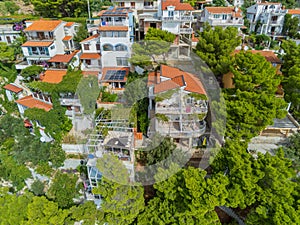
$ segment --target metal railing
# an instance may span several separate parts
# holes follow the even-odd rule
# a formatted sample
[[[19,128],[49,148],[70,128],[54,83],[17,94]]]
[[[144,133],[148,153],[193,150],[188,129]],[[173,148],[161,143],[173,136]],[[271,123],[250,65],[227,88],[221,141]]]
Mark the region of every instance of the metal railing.
[[[193,33],[193,29],[191,28],[180,28],[179,31],[179,33],[186,34],[192,34]]]

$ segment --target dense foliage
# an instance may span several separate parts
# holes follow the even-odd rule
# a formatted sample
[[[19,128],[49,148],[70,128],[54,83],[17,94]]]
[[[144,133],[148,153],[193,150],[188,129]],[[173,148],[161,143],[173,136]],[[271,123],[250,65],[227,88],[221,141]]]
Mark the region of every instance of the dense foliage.
[[[200,40],[196,47],[196,52],[199,57],[205,62],[216,76],[222,75],[228,71],[228,67],[230,63],[230,55],[237,46],[241,43],[241,39],[238,35],[238,30],[233,27],[228,27],[224,29],[221,27],[215,27],[213,30],[209,25],[205,24],[204,31],[200,33]]]

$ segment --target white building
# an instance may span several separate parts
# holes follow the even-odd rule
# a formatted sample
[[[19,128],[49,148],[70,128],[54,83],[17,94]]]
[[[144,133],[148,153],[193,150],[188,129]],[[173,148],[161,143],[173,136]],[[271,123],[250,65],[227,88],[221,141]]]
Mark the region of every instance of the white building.
[[[34,64],[39,65],[46,65],[47,61],[51,58],[58,54],[62,54],[69,53],[75,49],[74,46],[73,38],[78,25],[74,23],[67,23],[63,21],[59,20],[39,20],[37,21],[26,21],[26,28],[23,30],[28,40],[22,46],[23,55],[26,59],[26,63],[17,64],[16,67],[18,69],[22,69]]]
[[[205,7],[205,8],[202,12],[200,17],[198,19],[197,24],[197,28],[199,28],[201,32],[203,28],[203,24],[207,22],[209,25],[213,27],[220,26],[224,28],[229,27],[235,27],[239,30],[244,26],[244,22],[242,13],[241,9],[240,9],[236,7]]]
[[[1,24],[0,27],[0,42],[4,42],[9,45],[13,43],[13,41],[17,39],[20,35],[21,31],[15,30],[11,24]]]
[[[251,32],[255,32],[258,34],[264,34],[272,36],[281,35],[282,30],[284,22],[284,16],[286,15],[287,11],[282,9],[282,4],[280,3],[264,2],[266,3],[258,3],[247,8],[247,19],[249,20],[250,24],[250,30]]]
[[[81,64],[81,68],[83,71],[87,70],[91,70],[100,72],[101,68],[101,56],[100,51],[101,53],[100,44],[100,39],[99,34],[96,34],[91,36],[80,42],[82,53],[80,57]]]

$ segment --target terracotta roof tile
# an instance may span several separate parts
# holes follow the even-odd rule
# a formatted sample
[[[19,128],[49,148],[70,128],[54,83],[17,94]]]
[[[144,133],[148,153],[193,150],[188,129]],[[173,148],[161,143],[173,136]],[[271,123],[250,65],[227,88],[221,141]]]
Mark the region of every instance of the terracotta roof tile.
[[[185,86],[184,76],[182,75],[175,77],[171,79],[171,80],[177,84],[182,87],[183,86]]]
[[[69,63],[72,59],[79,51],[80,50],[76,50],[74,51],[70,54],[57,54],[54,56],[49,60],[47,61],[50,62],[56,62]]]
[[[83,53],[82,55],[81,53],[80,59],[100,59],[101,57],[102,56],[98,53]]]
[[[230,14],[234,17],[242,17],[242,12],[240,8],[239,7],[237,12],[236,13],[234,7],[205,7],[205,8],[209,13],[214,14],[222,14],[220,13]]]
[[[8,84],[3,87],[3,88],[12,92],[17,93],[21,92],[23,89],[14,85],[15,84]]]
[[[151,71],[153,72],[149,72],[148,77],[148,81],[147,85],[149,86],[157,84],[160,79],[160,73],[158,70],[157,72]]]
[[[76,23],[74,22],[67,22],[65,25],[65,27],[70,27]]]
[[[206,92],[202,84],[198,78],[194,75],[183,71],[177,68],[172,67],[165,65],[161,65],[161,76],[171,78],[171,79],[176,77],[182,75],[184,76],[184,80],[186,85],[185,90],[191,92],[193,92],[201,94],[206,94]]]
[[[99,26],[99,31],[128,31],[128,27],[126,26],[101,26],[100,28]]]
[[[278,5],[282,3],[272,2],[262,2],[260,3],[256,3],[259,5]]]
[[[258,54],[264,57],[265,57],[266,60],[272,63],[282,63],[280,59],[276,56],[274,52],[270,51],[256,50],[247,50],[250,52],[254,54]],[[240,51],[241,50],[236,50],[232,53],[234,54],[238,54]]]
[[[100,71],[82,71],[83,76],[86,77],[90,75],[93,76],[97,76],[98,77]]]
[[[61,20],[36,20],[38,21],[33,21],[33,22],[30,26],[23,30],[26,31],[52,31],[56,29],[62,22]]]
[[[55,84],[60,83],[63,79],[63,77],[67,74],[67,70],[46,70],[43,75],[40,76],[40,77],[42,81],[43,82]]]
[[[29,41],[25,42],[22,46],[23,47],[46,47],[50,46],[53,42],[51,41]]]
[[[41,100],[35,98],[31,95],[22,98],[18,100],[16,100],[16,104],[17,103],[26,107],[31,108],[35,108],[44,109],[46,111],[50,111],[52,108],[52,104],[44,102]]]
[[[66,41],[68,41],[72,39],[74,37],[72,36],[66,36],[61,40]]]
[[[195,9],[188,3],[181,3],[180,0],[164,0],[166,1],[162,1],[162,10],[167,10],[167,7],[170,6],[175,6],[175,10],[188,11],[192,11]]]
[[[163,92],[177,88],[181,87],[177,83],[170,79],[171,80],[167,80],[159,83],[154,86],[154,93],[156,94],[162,92]]]
[[[300,13],[300,9],[288,9],[288,14],[297,15],[299,15]]]
[[[102,76],[101,81],[109,82],[110,81],[119,81],[126,82],[127,78],[127,77],[129,73],[130,68],[128,67],[104,67],[106,68],[102,68]],[[105,78],[107,71],[109,71],[110,70],[125,70],[126,72],[126,74],[123,80],[105,80]]]
[[[80,43],[86,42],[97,38],[99,37],[99,34],[94,34],[96,35],[93,35],[81,41]]]

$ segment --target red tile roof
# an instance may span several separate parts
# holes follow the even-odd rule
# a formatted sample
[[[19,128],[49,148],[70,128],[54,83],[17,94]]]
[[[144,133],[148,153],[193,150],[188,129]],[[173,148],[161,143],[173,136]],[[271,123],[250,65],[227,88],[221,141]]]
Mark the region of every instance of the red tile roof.
[[[288,9],[288,14],[297,15],[299,15],[300,13],[300,9]]]
[[[33,22],[30,26],[23,30],[26,31],[52,31],[56,29],[62,22],[61,20],[39,20],[37,21],[33,21]]]
[[[101,80],[106,82],[109,81],[119,81],[126,82],[127,78],[127,77],[129,73],[130,68],[128,67],[104,67],[106,68],[102,68],[102,76]],[[123,80],[106,80],[104,79],[107,72],[108,71],[110,70],[125,70],[126,72],[126,74]]]
[[[282,63],[280,59],[276,56],[274,52],[270,51],[256,50],[250,50],[248,51],[254,54],[258,54],[264,57],[265,57],[266,60],[272,63]],[[238,54],[240,51],[241,50],[236,50],[232,53],[234,54]]]
[[[100,28],[99,26],[99,31],[128,31],[128,27],[126,26],[101,26]]]
[[[195,9],[188,3],[181,3],[180,0],[164,0],[166,1],[162,1],[162,10],[167,10],[167,7],[170,6],[175,6],[175,10],[186,11],[192,11]]]
[[[222,14],[222,13],[226,14],[230,14],[234,17],[242,17],[242,12],[240,8],[239,7],[236,13],[235,11],[235,7],[205,7],[205,8],[209,13],[214,14]]]
[[[161,76],[171,78],[171,79],[181,75],[183,75],[186,86],[184,89],[185,90],[191,92],[202,94],[206,94],[206,92],[202,84],[198,78],[194,75],[187,72],[185,72],[177,68],[172,67],[165,65],[161,65],[161,72],[160,74]]]
[[[29,41],[25,42],[22,46],[23,47],[46,47],[50,46],[53,42],[51,41]]]
[[[14,85],[15,84],[8,84],[3,87],[3,88],[12,92],[17,93],[21,92],[23,89]]]
[[[80,59],[100,59],[101,57],[102,56],[98,53],[82,53],[80,57]]]
[[[113,9],[109,9],[100,11],[97,15],[101,17],[105,12],[105,16],[122,16],[122,17],[126,16],[126,17],[128,16],[128,12],[132,12],[133,11],[128,8],[124,7],[114,7]]]
[[[93,35],[81,41],[80,43],[86,42],[97,38],[99,37],[99,34],[94,34],[96,35]]]
[[[76,23],[74,22],[67,22],[65,25],[65,27],[70,27]]]
[[[67,74],[67,70],[52,70],[48,69],[50,70],[46,70],[43,75],[40,76],[41,81],[43,82],[55,84],[60,83],[63,79],[63,77]]]
[[[171,80],[167,80],[159,83],[154,86],[154,92],[155,94],[169,90],[176,89],[174,88],[178,88],[181,86],[179,85],[170,79]]]
[[[184,76],[182,75],[178,76],[170,79],[177,84],[182,87],[183,86],[185,86]]]
[[[41,101],[43,100],[36,99],[31,95],[22,98],[18,100],[16,100],[16,104],[17,103],[26,107],[31,108],[35,108],[44,109],[46,111],[50,111],[52,108],[52,104]]]
[[[147,85],[149,86],[159,83],[160,79],[160,73],[158,70],[157,72],[151,71],[153,72],[149,72],[148,77],[148,81]]]
[[[278,5],[282,3],[272,2],[262,2],[260,3],[256,3],[259,5]]]
[[[57,54],[54,56],[49,60],[47,61],[50,62],[56,62],[69,63],[72,59],[79,51],[80,50],[76,50],[74,51],[70,54]]]
[[[93,76],[97,76],[98,77],[100,71],[82,71],[83,76],[86,77],[90,75]]]
[[[68,41],[72,39],[74,37],[70,36],[65,36],[62,40],[64,41]]]

